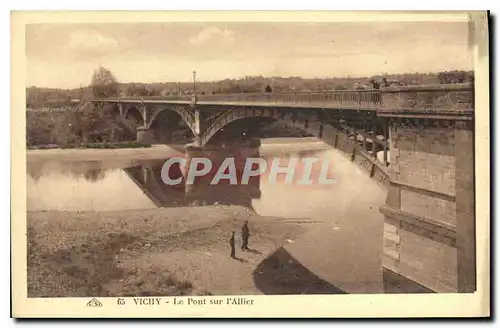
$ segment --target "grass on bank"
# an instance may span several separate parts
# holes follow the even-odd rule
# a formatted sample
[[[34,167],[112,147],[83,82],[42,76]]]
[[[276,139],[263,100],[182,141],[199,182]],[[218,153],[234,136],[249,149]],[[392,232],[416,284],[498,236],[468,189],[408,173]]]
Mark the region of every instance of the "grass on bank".
[[[63,248],[53,252],[49,252],[35,241],[33,229],[28,229],[28,235],[30,239],[28,243],[28,262],[30,266],[28,293],[33,297],[59,297],[67,295],[81,296],[111,296],[104,286],[114,280],[122,280],[122,292],[117,296],[179,296],[192,294],[193,286],[191,282],[175,278],[171,273],[155,269],[154,267],[128,272],[120,268],[116,259],[122,248],[134,243],[138,240],[137,236],[123,232],[117,233],[108,233],[103,237],[85,238],[82,243],[76,243],[68,248]]]
[[[150,148],[152,145],[149,143],[145,143],[137,141],[129,141],[125,142],[114,142],[92,143],[79,143],[73,144],[55,145],[57,144],[46,145],[28,146],[28,149],[58,149],[56,148],[63,149],[108,149],[131,148]]]

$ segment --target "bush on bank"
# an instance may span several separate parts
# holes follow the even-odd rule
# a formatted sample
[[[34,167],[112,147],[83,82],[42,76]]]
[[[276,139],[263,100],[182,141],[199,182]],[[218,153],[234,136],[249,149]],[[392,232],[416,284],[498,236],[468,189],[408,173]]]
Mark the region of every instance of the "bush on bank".
[[[128,131],[118,124],[114,115],[107,109],[101,109],[100,111],[92,110],[57,112],[43,112],[31,111],[26,113],[26,143],[28,147],[49,148],[55,147],[46,145],[66,145],[98,143],[109,142],[126,142],[135,140],[135,132]]]

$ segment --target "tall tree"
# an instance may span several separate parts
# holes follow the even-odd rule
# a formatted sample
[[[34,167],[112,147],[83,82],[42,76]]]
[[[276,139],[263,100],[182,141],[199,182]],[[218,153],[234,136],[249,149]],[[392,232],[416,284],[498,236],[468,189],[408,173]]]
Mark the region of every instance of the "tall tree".
[[[91,80],[91,85],[94,98],[95,97],[104,97],[119,96],[119,85],[117,80],[111,71],[101,66],[94,73]]]

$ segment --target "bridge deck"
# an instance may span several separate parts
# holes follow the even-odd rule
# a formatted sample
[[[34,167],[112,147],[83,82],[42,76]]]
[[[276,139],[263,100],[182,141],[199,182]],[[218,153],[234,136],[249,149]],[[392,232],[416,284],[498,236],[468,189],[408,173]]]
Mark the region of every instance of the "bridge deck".
[[[227,109],[234,107],[314,108],[343,110],[342,109],[361,111],[379,111],[409,109],[413,111],[419,109],[444,111],[469,110],[473,108],[473,84],[469,83],[441,85],[429,85],[398,87],[389,87],[380,89],[364,90],[341,90],[331,91],[259,93],[223,94],[171,95],[165,96],[148,96],[144,97],[128,96],[89,99],[88,101],[100,103],[142,104],[156,106],[177,104],[185,106],[195,103],[198,108],[209,107],[213,109],[220,107]]]
[[[300,102],[286,101],[280,100],[282,101],[197,101],[196,105],[201,107],[206,106],[214,107],[218,106],[225,107],[263,107],[306,108],[340,109],[347,109],[372,111],[380,108],[380,104],[364,102],[344,102],[320,101]],[[110,103],[137,104],[148,104],[152,105],[173,104],[178,104],[187,105],[192,103],[191,101],[179,100],[135,99],[103,99],[95,101],[102,101]]]

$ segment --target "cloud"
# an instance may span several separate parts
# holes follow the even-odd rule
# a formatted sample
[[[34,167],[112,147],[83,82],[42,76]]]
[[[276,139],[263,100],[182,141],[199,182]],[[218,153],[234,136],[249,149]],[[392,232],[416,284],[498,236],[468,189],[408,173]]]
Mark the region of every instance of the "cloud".
[[[216,27],[212,26],[213,27],[208,27],[199,32],[196,36],[189,38],[189,43],[193,45],[198,45],[216,42],[221,42],[227,44],[232,44],[235,39],[235,35],[234,31],[227,29],[222,30]]]
[[[78,49],[85,49],[89,50],[98,49],[115,49],[118,45],[118,41],[112,38],[104,36],[98,32],[82,31],[75,31],[70,35],[70,39],[68,44],[71,48]]]

